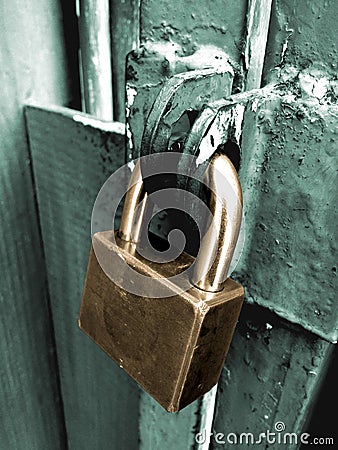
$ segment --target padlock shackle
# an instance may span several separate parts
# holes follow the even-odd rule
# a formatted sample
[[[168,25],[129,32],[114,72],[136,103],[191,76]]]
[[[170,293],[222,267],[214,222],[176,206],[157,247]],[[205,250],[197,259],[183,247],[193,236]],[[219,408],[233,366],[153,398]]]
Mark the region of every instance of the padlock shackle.
[[[139,242],[142,229],[142,226],[145,210],[147,206],[147,199],[148,195],[145,190],[142,176],[140,160],[139,159],[136,163],[132,173],[125,199],[119,230],[119,237],[125,241],[135,243]],[[142,206],[138,207],[142,202]]]
[[[241,185],[236,170],[227,156],[222,154],[216,154],[212,159],[207,169],[206,176],[208,180],[209,192],[209,206],[212,216],[212,223],[208,224],[207,230],[201,242],[199,253],[196,260],[191,281],[193,285],[207,292],[216,292],[222,290],[225,281],[227,276],[238,238],[242,217],[243,202]]]
[[[242,217],[243,202],[241,185],[236,170],[227,156],[222,154],[215,154],[212,159],[206,171],[207,185],[209,189],[209,207],[212,219],[201,242],[199,253],[195,262],[194,269],[190,282],[196,287],[208,292],[216,292],[222,289],[227,276],[238,238]],[[120,238],[128,242],[139,243],[147,204],[148,195],[145,189],[141,169],[140,159],[138,160],[132,173],[125,199],[119,230]]]

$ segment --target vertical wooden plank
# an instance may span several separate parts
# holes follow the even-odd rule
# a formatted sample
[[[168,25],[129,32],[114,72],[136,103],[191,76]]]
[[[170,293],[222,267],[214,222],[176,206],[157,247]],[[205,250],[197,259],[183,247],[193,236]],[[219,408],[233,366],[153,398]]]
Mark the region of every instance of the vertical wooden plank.
[[[85,112],[92,114],[103,120],[109,121],[113,121],[113,91],[111,61],[109,16],[109,0],[78,0],[79,36],[80,34],[80,59],[83,101],[83,108]]]
[[[198,421],[198,408],[201,401],[197,401],[177,413],[169,413],[159,406],[147,393],[143,392],[140,399],[140,423],[139,421],[140,439],[139,450],[157,449],[159,448],[185,450],[191,448],[194,441],[194,434],[196,431],[196,425]]]
[[[29,106],[26,113],[38,196],[41,225],[45,250],[53,316],[54,320],[69,448],[86,450],[119,448],[132,449],[138,447],[139,388],[117,365],[78,328],[77,321],[91,242],[90,222],[92,209],[97,193],[110,174],[124,163],[124,126],[119,123],[106,124],[94,119],[71,110],[45,110]]]
[[[39,99],[43,102],[69,103],[72,96],[69,89],[72,79],[67,69],[67,56],[64,49],[64,37],[62,27],[62,13],[59,3],[48,0],[37,0],[28,3],[14,0],[10,3],[0,2],[0,101],[1,105],[0,120],[0,197],[1,211],[0,234],[0,260],[1,272],[0,295],[1,314],[0,325],[0,351],[1,357],[0,382],[0,449],[55,449],[66,448],[63,414],[58,385],[58,371],[47,299],[45,271],[31,172],[30,160],[22,111],[22,103],[29,98]]]

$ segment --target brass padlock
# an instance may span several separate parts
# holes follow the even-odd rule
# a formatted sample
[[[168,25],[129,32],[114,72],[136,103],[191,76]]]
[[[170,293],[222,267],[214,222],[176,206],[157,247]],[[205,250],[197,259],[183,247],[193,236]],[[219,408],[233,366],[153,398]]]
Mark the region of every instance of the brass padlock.
[[[136,208],[146,196],[139,162],[135,167],[126,197],[119,231],[105,231],[94,234],[79,318],[79,326],[87,334],[141,386],[169,412],[176,412],[209,391],[218,381],[243,302],[244,290],[242,286],[230,278],[226,278],[241,224],[242,204],[242,193],[237,174],[229,159],[224,155],[216,154],[206,170],[212,187],[209,207],[217,228],[217,234],[207,231],[201,242],[200,251],[188,290],[180,293],[168,279],[196,260],[183,251],[176,260],[166,264],[150,262],[138,253],[137,243],[141,234],[144,208]],[[109,263],[110,257],[118,255],[115,261],[122,260],[139,273],[152,277],[158,277],[166,288],[172,291],[170,296],[159,298],[149,298],[125,291],[111,280],[101,268],[95,253]],[[216,172],[224,173],[238,199],[238,205],[232,206],[233,213],[230,224],[226,209],[227,199],[219,197],[221,191]],[[209,263],[213,252],[213,263]]]

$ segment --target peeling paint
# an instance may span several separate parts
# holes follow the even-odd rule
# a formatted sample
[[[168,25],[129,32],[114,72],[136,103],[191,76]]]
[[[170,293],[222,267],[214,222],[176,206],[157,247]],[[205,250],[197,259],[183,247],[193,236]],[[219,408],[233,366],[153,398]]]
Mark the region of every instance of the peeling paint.
[[[231,125],[233,126],[234,130],[234,137],[238,146],[240,143],[242,132],[243,120],[244,118],[245,106],[241,104],[237,104],[233,111],[233,115]]]
[[[131,108],[135,100],[136,94],[137,96],[137,90],[129,85],[128,84],[126,88],[127,100],[127,104],[128,108]]]
[[[318,99],[322,99],[327,93],[330,86],[330,80],[323,74],[310,73],[309,71],[306,71],[299,73],[299,83],[303,98],[304,97],[314,97]]]
[[[132,161],[133,157],[133,147],[134,149],[133,140],[133,136],[130,127],[130,125],[127,121],[125,129],[126,127],[127,145],[128,151],[127,160]]]
[[[170,42],[146,42],[144,45],[146,50],[151,53],[162,56],[168,63],[172,71],[175,72],[185,70],[197,70],[211,68],[217,68],[229,71],[233,76],[234,72],[233,69],[230,63],[229,64],[230,59],[229,55],[220,48],[213,45],[201,45],[191,54],[185,57],[182,47],[178,43]]]
[[[334,79],[336,75],[337,47],[337,35],[333,31],[336,27],[337,8],[335,0],[315,3],[310,0],[305,0],[297,2],[293,0],[274,0],[272,8],[269,37],[264,67],[263,80],[267,83],[277,79],[283,79],[286,71],[296,67],[298,72],[319,69],[326,72],[328,79]]]
[[[294,29],[290,28],[289,29],[287,24],[285,27],[285,31],[288,33],[283,43],[282,47],[280,63],[281,66],[284,62],[285,57],[288,46],[288,43],[290,38],[294,32]]]
[[[134,161],[130,161],[126,164],[132,173],[135,167],[135,165]]]

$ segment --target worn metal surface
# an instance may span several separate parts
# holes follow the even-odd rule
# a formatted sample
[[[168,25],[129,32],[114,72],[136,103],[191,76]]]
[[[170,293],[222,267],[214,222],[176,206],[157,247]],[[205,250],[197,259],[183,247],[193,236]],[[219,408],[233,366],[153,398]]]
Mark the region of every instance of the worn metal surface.
[[[309,0],[298,2],[291,0],[275,0],[272,5],[271,20],[263,77],[266,83],[279,78],[283,83],[289,78],[296,78],[299,72],[303,72],[304,82],[319,82],[322,78],[335,79],[337,70],[337,50],[338,38],[335,32],[337,13],[337,2],[333,0],[323,0],[316,2]]]
[[[315,103],[271,93],[257,98],[247,104],[243,122],[241,170],[244,200],[246,207],[246,230],[248,238],[238,270],[238,276],[248,288],[247,299],[272,309],[278,314],[333,342],[337,342],[337,309],[336,294],[337,284],[335,255],[337,251],[337,238],[336,231],[337,213],[334,207],[337,188],[335,172],[335,142],[337,106]],[[318,154],[318,144],[321,150]]]
[[[174,125],[186,111],[200,110],[205,103],[230,95],[231,91],[233,75],[230,66],[227,70],[223,68],[217,69],[208,69],[197,71],[186,72],[174,76],[167,81],[164,85],[151,108],[145,126],[142,138],[141,149],[141,155],[164,152],[169,150],[170,139],[174,131]]]
[[[333,206],[336,189],[335,166],[335,140],[337,107],[328,103],[320,103],[314,99],[297,99],[295,95],[285,96],[282,88],[267,88],[257,92],[243,94],[204,108],[194,125],[187,141],[186,150],[203,158],[210,157],[212,150],[210,143],[211,136],[215,148],[231,139],[241,144],[241,165],[239,173],[242,183],[245,208],[246,228],[246,244],[237,271],[237,277],[248,287],[247,300],[265,306],[291,321],[298,323],[322,337],[333,342],[337,341],[337,305],[335,301],[336,283],[336,233],[334,225],[337,219]],[[210,110],[214,111],[218,106],[219,112],[211,119]],[[319,142],[322,150],[319,155],[316,151]],[[206,128],[208,131],[201,140],[201,136]]]
[[[245,27],[246,1],[232,1],[226,3],[219,1],[199,4],[197,8],[192,2],[177,4],[166,2],[159,5],[151,0],[142,2],[140,15],[141,19],[140,42],[141,46],[128,56],[127,67],[127,118],[132,135],[129,151],[130,157],[138,157],[141,151],[141,138],[149,111],[164,81],[173,75],[184,72],[209,68],[221,69],[240,74],[240,64],[243,38],[242,37]],[[224,89],[223,97],[229,94],[230,85]]]
[[[142,110],[134,109],[135,117],[128,108],[128,130],[132,131],[132,135],[128,135],[129,139],[128,158],[134,158],[143,155],[167,151],[170,146],[170,138],[174,131],[175,124],[186,111],[198,111],[204,103],[228,96],[231,92],[233,77],[233,69],[225,62],[220,68],[197,70],[178,74],[167,81],[160,90],[161,84],[153,90]],[[144,100],[143,96],[139,97],[135,88],[130,83],[127,88],[129,95],[129,107],[135,100],[135,95],[138,102]],[[151,98],[154,104],[148,103]],[[147,109],[149,114],[145,116]]]
[[[203,238],[191,284],[186,273],[189,290],[181,292],[171,277],[176,276],[192,264],[193,258],[184,253],[168,264],[152,263],[138,254],[145,206],[138,212],[138,204],[147,202],[147,193],[142,179],[141,166],[139,160],[133,171],[126,196],[119,231],[102,231],[94,234],[79,318],[79,326],[169,412],[175,412],[191,403],[213,387],[218,380],[243,300],[244,291],[241,286],[226,278],[238,236],[242,214],[242,194],[236,171],[225,155],[216,155],[208,168],[206,176],[209,180],[211,193],[209,206],[219,227],[215,229],[210,227]],[[136,278],[136,272],[145,276],[143,283],[152,277],[168,289],[168,293],[153,299],[155,292],[150,292],[146,298],[142,296],[142,280]],[[132,267],[135,275],[132,280],[136,288],[135,294],[123,287],[125,279],[131,275],[125,271],[126,265]],[[223,190],[224,177],[229,183],[229,189]]]
[[[124,267],[125,263],[146,277],[159,278],[173,294],[178,289],[169,279],[187,266],[191,265],[193,259],[184,253],[169,264],[152,263],[136,254],[136,245],[122,240],[115,233],[116,245],[111,239],[112,231],[98,232],[93,237],[93,249],[90,256],[79,321],[79,326],[152,396],[169,412],[176,412],[186,406],[209,390],[217,383],[243,301],[243,287],[229,279],[225,282],[223,290],[216,293],[205,292],[192,286],[188,291],[162,298],[142,297],[127,291],[111,281],[102,269],[98,262],[103,260],[110,261],[114,275],[122,279],[125,275]]]
[[[196,261],[196,265],[192,277],[192,283],[199,288],[209,292],[216,292],[221,290],[228,275],[239,235],[242,219],[243,203],[241,187],[236,170],[227,156],[217,152],[212,158],[206,172],[205,178],[209,180],[209,190],[210,189],[208,206],[212,216],[212,222],[208,224],[204,235],[201,240],[199,254]],[[216,225],[216,230],[211,224]],[[209,262],[212,261],[211,267]]]
[[[34,169],[42,232],[46,258],[52,311],[54,323],[69,448],[76,449],[138,448],[138,413],[139,389],[100,349],[83,336],[77,325],[77,320],[91,241],[90,232],[90,221],[92,206],[101,186],[111,172],[124,162],[124,127],[118,123],[107,124],[73,111],[61,109],[51,110],[29,107],[26,112]]]
[[[240,176],[244,187],[244,200],[247,201],[247,238],[252,244],[247,247],[238,272],[249,291],[248,301],[265,305],[289,320],[297,322],[318,335],[332,341],[336,341],[336,308],[334,300],[335,264],[332,260],[334,250],[327,240],[327,224],[335,223],[333,203],[336,188],[332,186],[334,165],[330,148],[335,145],[334,126],[335,108],[331,105],[336,89],[333,77],[324,73],[309,73],[308,66],[327,70],[333,75],[334,69],[332,59],[336,53],[332,21],[335,16],[334,2],[323,2],[317,5],[275,1],[272,6],[272,16],[264,72],[264,82],[276,80],[276,74],[284,84],[280,95],[269,103],[270,92],[263,92],[249,101],[236,99],[233,106],[222,110],[223,129],[215,124],[213,131],[218,132],[219,142],[233,141],[242,147]],[[171,68],[181,64],[180,58],[168,52],[159,28],[154,31],[162,45],[154,46],[163,56],[145,50],[134,58],[130,57],[130,100],[131,128],[138,136],[138,126],[143,127],[144,117],[152,101],[156,83],[160,82],[161,61],[168,59],[167,74],[173,73]],[[299,424],[308,415],[310,403],[325,371],[330,349],[325,342],[318,340],[318,348],[313,350],[322,360],[307,403],[299,412]],[[231,383],[218,402],[218,424],[228,419],[227,396],[240,390],[244,396],[251,381],[247,379],[234,390]],[[301,378],[301,373],[290,371],[285,390],[285,401]],[[243,416],[240,409],[244,402],[237,402],[238,407],[232,420],[251,422],[252,415]],[[296,335],[290,337],[290,348],[300,346],[302,330],[298,327]],[[200,129],[189,152],[193,153],[200,144]],[[209,125],[215,110],[209,110],[202,119]],[[269,357],[262,343],[255,342],[264,359]],[[147,439],[158,439],[160,433],[144,433]],[[297,206],[301,198],[308,196],[305,206]],[[280,339],[276,344],[276,352],[280,351],[284,343]],[[252,57],[262,62],[261,54],[251,53]],[[145,29],[143,36],[152,35],[152,31]],[[185,24],[177,26],[181,33],[185,28]],[[255,396],[253,402],[260,405],[259,398]],[[149,16],[159,14],[148,9]],[[276,229],[283,239],[273,235]],[[244,369],[236,359],[239,371]],[[271,384],[277,378],[272,373]],[[166,227],[163,221],[161,229],[165,232]],[[285,96],[286,89],[290,89],[290,95]],[[323,313],[317,302],[325,307]],[[286,261],[291,253],[293,261]],[[143,67],[138,62],[148,61]],[[141,423],[146,424],[146,418],[141,418]],[[329,237],[333,235],[329,225]],[[275,364],[267,360],[266,365]],[[262,185],[262,177],[267,185]],[[298,360],[302,361],[302,351]],[[256,354],[254,346],[251,351]],[[138,146],[136,139],[136,155]]]
[[[238,1],[232,0],[225,2],[221,0],[210,2],[201,2],[197,4],[192,0],[188,0],[183,3],[172,2],[168,0],[164,1],[159,5],[155,0],[142,1],[141,8],[141,44],[145,45],[149,42],[159,46],[173,45],[179,57],[197,54],[199,49],[213,46],[226,52],[231,60],[238,63],[241,56],[242,37],[244,33],[247,2],[242,0]]]
[[[244,54],[245,90],[247,91],[261,87],[261,80],[265,56],[266,47],[269,28],[272,0],[249,0],[247,10],[247,32],[245,49]]]

